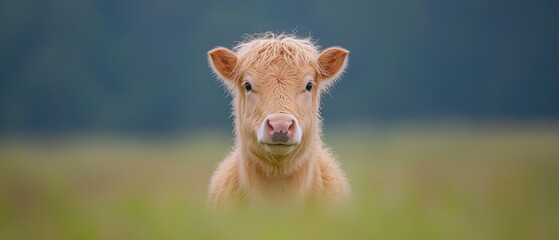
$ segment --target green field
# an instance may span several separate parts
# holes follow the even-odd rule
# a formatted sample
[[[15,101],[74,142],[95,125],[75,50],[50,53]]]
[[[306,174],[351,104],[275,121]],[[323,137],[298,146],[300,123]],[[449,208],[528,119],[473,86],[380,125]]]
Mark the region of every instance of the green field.
[[[224,213],[213,212],[205,203],[206,187],[213,168],[227,153],[231,144],[231,135],[207,134],[198,133],[179,139],[140,140],[93,137],[71,137],[46,140],[3,139],[0,148],[0,239],[559,239],[559,126],[550,124],[498,125],[443,125],[434,127],[402,126],[369,128],[366,132],[355,129],[338,129],[327,131],[325,139],[340,158],[353,187],[354,201],[346,208],[333,211],[314,209],[241,209]]]

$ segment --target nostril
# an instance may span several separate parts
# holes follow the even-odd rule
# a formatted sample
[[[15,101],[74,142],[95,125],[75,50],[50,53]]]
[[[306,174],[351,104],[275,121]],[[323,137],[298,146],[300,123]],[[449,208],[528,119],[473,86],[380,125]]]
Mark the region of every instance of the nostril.
[[[273,131],[274,129],[274,128],[271,124],[270,120],[268,119],[267,118],[266,123],[268,129]]]
[[[293,120],[291,120],[291,124],[290,122],[288,129],[289,131],[293,131],[295,127],[295,121]]]

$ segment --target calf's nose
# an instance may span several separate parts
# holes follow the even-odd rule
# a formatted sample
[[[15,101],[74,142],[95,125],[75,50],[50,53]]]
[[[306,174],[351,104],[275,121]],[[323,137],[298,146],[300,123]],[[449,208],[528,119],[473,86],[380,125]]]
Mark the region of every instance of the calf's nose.
[[[287,143],[290,139],[295,131],[296,123],[292,116],[283,114],[279,114],[266,119],[266,131],[269,137],[268,137],[272,142],[279,143]]]
[[[293,115],[285,113],[272,113],[266,117],[260,126],[257,131],[257,138],[259,143],[268,144],[278,144],[295,145],[300,143],[302,138],[303,133],[296,118]]]

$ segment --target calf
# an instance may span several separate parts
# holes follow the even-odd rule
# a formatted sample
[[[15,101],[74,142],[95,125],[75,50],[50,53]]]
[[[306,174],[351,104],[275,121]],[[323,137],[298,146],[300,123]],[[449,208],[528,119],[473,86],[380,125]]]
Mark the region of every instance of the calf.
[[[350,197],[350,186],[337,160],[321,140],[322,123],[319,111],[321,94],[337,80],[346,67],[348,51],[339,47],[331,47],[319,53],[317,46],[309,39],[291,35],[266,33],[251,37],[230,50],[222,47],[218,47],[208,52],[210,66],[232,95],[232,114],[234,118],[235,144],[231,153],[221,162],[211,178],[209,189],[209,201],[217,206],[236,205],[244,202],[253,203],[288,203],[298,205],[307,205],[314,202],[343,202]]]

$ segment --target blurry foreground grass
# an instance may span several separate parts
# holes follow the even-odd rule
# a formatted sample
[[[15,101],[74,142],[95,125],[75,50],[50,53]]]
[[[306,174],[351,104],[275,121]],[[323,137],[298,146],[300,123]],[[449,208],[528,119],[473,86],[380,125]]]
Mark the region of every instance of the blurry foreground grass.
[[[354,200],[351,205],[339,212],[310,210],[263,209],[216,213],[205,205],[207,182],[215,166],[226,154],[231,144],[227,135],[201,134],[181,140],[60,139],[56,141],[18,141],[3,139],[0,148],[0,239],[372,239],[559,239],[559,126],[449,126],[437,128],[405,127],[364,131],[340,129],[327,132],[326,141],[339,156],[353,186]]]

